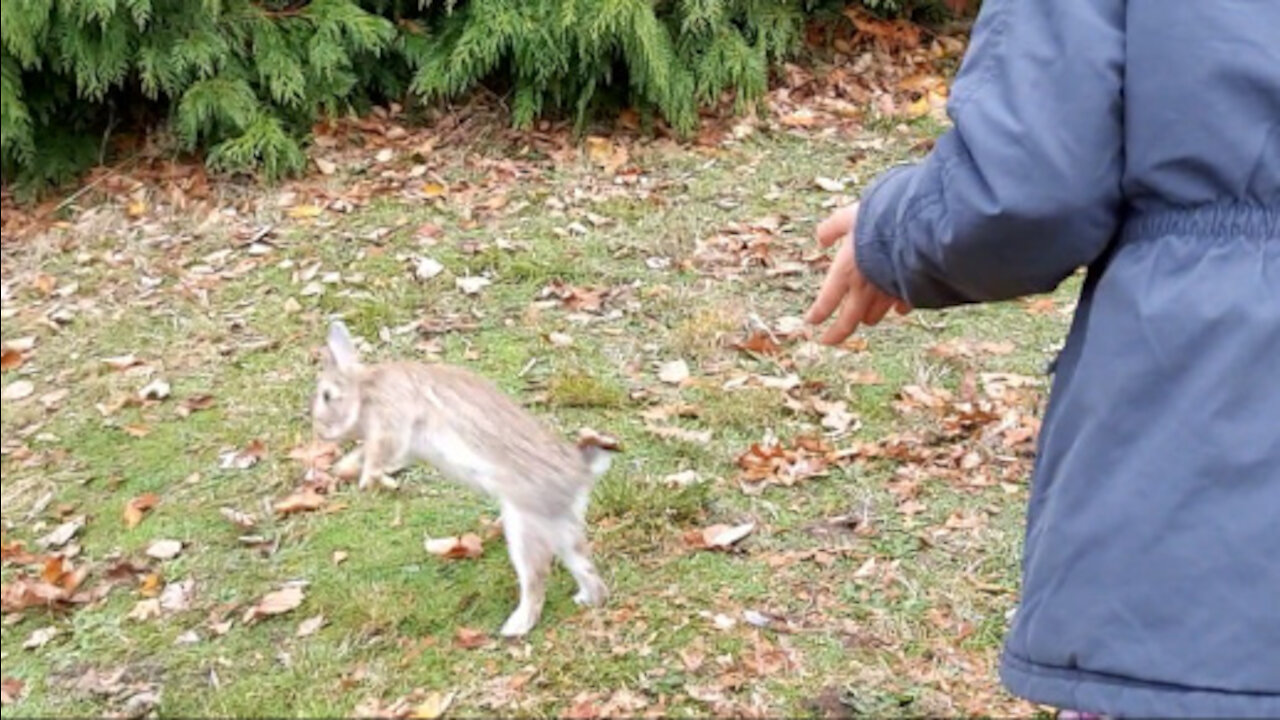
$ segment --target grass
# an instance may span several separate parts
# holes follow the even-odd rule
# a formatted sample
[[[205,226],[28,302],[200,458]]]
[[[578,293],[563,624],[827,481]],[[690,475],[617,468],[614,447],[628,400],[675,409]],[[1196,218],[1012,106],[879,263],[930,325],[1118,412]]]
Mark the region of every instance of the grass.
[[[474,226],[453,206],[380,199],[348,215],[324,214],[319,224],[268,214],[278,225],[268,256],[209,255],[235,246],[225,233],[191,234],[180,218],[163,233],[135,224],[105,231],[73,226],[49,244],[6,250],[4,339],[38,338],[26,365],[4,373],[3,384],[32,380],[33,397],[3,404],[3,515],[7,541],[33,542],[67,516],[86,514],[80,557],[94,564],[116,555],[138,558],[155,538],[180,538],[187,546],[176,560],[152,563],[168,582],[195,579],[192,609],[143,622],[126,617],[141,597],[136,587],[117,588],[103,603],[60,614],[36,609],[7,617],[1,633],[5,676],[25,682],[22,699],[3,716],[98,714],[118,709],[123,699],[74,689],[87,669],[128,668],[128,678],[160,687],[159,711],[166,716],[313,716],[351,713],[368,699],[387,703],[416,689],[455,693],[451,714],[513,713],[548,717],[606,707],[626,689],[643,706],[677,716],[735,712],[773,715],[1030,713],[997,688],[993,664],[1015,594],[1024,487],[972,489],[925,482],[925,511],[909,517],[895,511],[893,463],[853,464],[798,486],[745,495],[734,480],[736,456],[771,430],[781,437],[821,430],[814,417],[787,408],[779,389],[723,387],[729,377],[796,373],[857,414],[860,429],[835,445],[884,437],[912,426],[890,406],[904,384],[958,387],[958,366],[928,354],[931,345],[954,338],[1011,340],[1014,353],[974,359],[977,369],[1038,375],[1065,328],[1064,313],[1030,313],[1020,303],[922,314],[866,330],[864,351],[815,350],[811,357],[751,358],[731,347],[753,317],[769,322],[803,313],[820,275],[710,279],[681,265],[702,242],[735,222],[782,214],[781,242],[803,243],[834,198],[814,186],[814,176],[869,178],[904,154],[907,142],[850,163],[840,141],[773,136],[714,151],[649,150],[636,156],[655,192],[620,189],[583,166],[556,167],[509,189],[509,208]],[[412,468],[397,494],[338,491],[339,511],[274,518],[264,508],[293,489],[302,471],[287,452],[308,439],[306,404],[326,319],[337,314],[372,344],[374,357],[436,358],[465,364],[492,378],[567,434],[584,425],[618,434],[627,450],[593,495],[591,535],[614,602],[598,611],[575,608],[568,574],[557,570],[542,623],[526,642],[455,646],[459,627],[494,633],[514,605],[517,587],[501,541],[490,541],[480,559],[445,563],[423,552],[422,538],[473,531],[496,511],[491,501],[440,482],[429,467]],[[219,635],[209,631],[211,611],[240,608],[294,579],[309,583],[300,609]],[[751,520],[758,528],[737,553],[694,552],[682,536],[707,525]],[[616,289],[599,316],[534,302],[554,282]],[[646,408],[692,404],[698,415],[668,421],[691,431],[712,430],[709,444],[659,437],[646,430]],[[244,546],[218,511],[224,505],[259,514],[275,552]],[[104,417],[94,406],[135,392],[154,377],[172,384],[171,399]],[[249,470],[220,469],[219,456],[259,438],[268,455]],[[970,532],[922,541],[956,512],[982,513],[986,524]],[[124,527],[125,502],[149,491],[161,501],[137,528]],[[693,382],[677,388],[657,380],[657,366],[675,358],[689,363]],[[447,269],[427,282],[412,277],[410,255],[430,255]],[[783,633],[744,621],[746,611],[787,617],[799,632]],[[823,522],[850,513],[873,519],[874,534],[861,535]],[[174,411],[183,399],[207,392],[217,404],[184,418]],[[493,282],[474,297],[457,291],[454,278],[482,274]],[[36,274],[79,286],[65,298],[45,296]],[[149,370],[111,371],[100,359],[131,353]],[[591,198],[557,217],[546,199],[572,197],[576,187]],[[60,630],[47,646],[23,649],[32,632],[50,625]],[[295,637],[299,621],[322,613],[326,625],[310,637]],[[316,265],[315,280],[340,273],[318,296],[301,293]],[[411,325],[464,323],[463,330],[423,335]],[[428,222],[443,229],[435,244],[425,244],[413,231]],[[828,552],[825,561],[781,562],[788,552]],[[691,469],[701,481],[677,488],[663,479]],[[446,182],[474,174],[460,163],[439,168]],[[37,398],[60,388],[70,394],[47,410]],[[850,383],[854,371],[877,373],[879,385]],[[65,327],[46,320],[59,307],[75,313]],[[597,227],[579,219],[583,209],[611,220]],[[572,338],[568,348],[549,341],[552,332]],[[574,220],[588,227],[584,235],[563,231]],[[28,514],[46,492],[52,501]]]

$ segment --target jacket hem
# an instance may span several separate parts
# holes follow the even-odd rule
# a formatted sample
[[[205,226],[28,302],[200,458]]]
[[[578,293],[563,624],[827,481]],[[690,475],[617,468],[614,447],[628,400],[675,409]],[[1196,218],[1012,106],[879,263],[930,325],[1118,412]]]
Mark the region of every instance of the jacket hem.
[[[1280,718],[1280,693],[1237,693],[1171,684],[1156,683],[1075,669],[1041,665],[1005,652],[1001,660],[1000,675],[1002,683],[1013,694],[1025,700],[1058,708],[1103,714],[1119,718]]]

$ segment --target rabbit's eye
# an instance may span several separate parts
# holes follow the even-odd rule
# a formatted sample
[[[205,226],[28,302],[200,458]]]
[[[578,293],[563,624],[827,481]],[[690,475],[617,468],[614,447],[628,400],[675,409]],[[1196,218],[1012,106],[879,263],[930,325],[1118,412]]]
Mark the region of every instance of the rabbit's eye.
[[[332,402],[333,398],[333,393],[328,389],[326,389],[321,392],[321,401],[327,404]]]

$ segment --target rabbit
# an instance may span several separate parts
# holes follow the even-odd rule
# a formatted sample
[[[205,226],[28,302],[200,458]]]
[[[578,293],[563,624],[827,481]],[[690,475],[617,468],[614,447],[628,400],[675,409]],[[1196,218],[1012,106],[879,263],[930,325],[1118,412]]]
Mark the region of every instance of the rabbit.
[[[609,470],[616,445],[585,443],[576,447],[562,440],[485,378],[455,365],[402,362],[362,365],[349,332],[340,320],[330,325],[312,406],[313,430],[318,437],[328,442],[362,441],[362,446],[344,457],[334,469],[340,475],[358,469],[360,490],[379,484],[395,487],[389,476],[417,459],[435,467],[447,478],[495,497],[501,508],[501,523],[520,588],[519,604],[500,630],[504,637],[524,636],[539,622],[552,561],[557,555],[577,582],[576,604],[594,607],[605,603],[610,595],[591,558],[585,532],[586,511],[594,482]]]

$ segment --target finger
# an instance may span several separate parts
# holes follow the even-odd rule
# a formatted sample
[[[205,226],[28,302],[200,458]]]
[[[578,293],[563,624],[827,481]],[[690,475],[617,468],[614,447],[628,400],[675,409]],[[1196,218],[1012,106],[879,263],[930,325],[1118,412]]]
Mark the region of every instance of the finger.
[[[856,330],[862,319],[867,308],[868,298],[866,293],[854,291],[847,295],[841,307],[836,320],[824,333],[821,340],[824,344],[836,345],[842,342]]]
[[[878,293],[876,298],[872,302],[864,318],[863,323],[869,326],[875,326],[882,320],[895,303],[893,298]]]
[[[849,285],[852,274],[850,270],[851,259],[847,251],[842,248],[836,255],[828,271],[818,296],[806,314],[806,319],[812,324],[817,324],[825,321],[838,306],[849,290]]]
[[[905,315],[911,312],[913,308],[906,300],[898,300],[895,304],[895,310],[900,315]]]
[[[847,237],[852,231],[857,211],[857,205],[850,205],[836,211],[820,224],[817,229],[817,237],[822,247],[829,247],[842,238]]]

